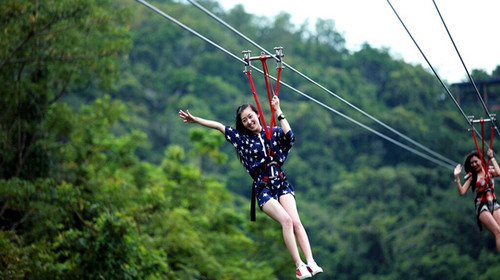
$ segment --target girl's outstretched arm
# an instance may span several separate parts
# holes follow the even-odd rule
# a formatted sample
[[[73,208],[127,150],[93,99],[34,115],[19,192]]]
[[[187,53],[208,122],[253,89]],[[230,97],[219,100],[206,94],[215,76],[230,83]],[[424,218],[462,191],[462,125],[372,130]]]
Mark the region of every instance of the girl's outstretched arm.
[[[218,130],[222,133],[225,134],[225,126],[221,123],[216,121],[204,119],[193,115],[187,109],[185,113],[183,110],[179,110],[179,116],[183,119],[185,123],[194,123],[199,124],[206,127]]]

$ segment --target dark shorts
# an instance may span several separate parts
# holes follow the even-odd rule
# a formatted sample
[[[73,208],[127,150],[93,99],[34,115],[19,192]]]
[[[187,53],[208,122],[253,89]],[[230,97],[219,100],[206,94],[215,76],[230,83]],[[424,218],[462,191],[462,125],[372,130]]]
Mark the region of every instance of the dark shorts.
[[[478,227],[481,232],[482,230],[482,224],[479,219],[479,215],[484,211],[488,211],[492,213],[496,210],[500,208],[500,205],[496,202],[498,201],[494,201],[488,205],[489,204],[479,201],[478,200],[475,204],[476,218]]]
[[[284,178],[280,177],[271,178],[264,182],[256,186],[256,193],[255,191],[257,201],[260,209],[262,210],[263,205],[267,202],[272,199],[278,200],[281,195],[291,194],[295,197],[293,186]]]
[[[500,208],[500,205],[495,201],[492,205],[491,209],[489,209],[487,204],[483,203],[476,203],[476,214],[478,218],[480,214],[480,213],[484,211],[488,211],[492,212],[495,210]]]

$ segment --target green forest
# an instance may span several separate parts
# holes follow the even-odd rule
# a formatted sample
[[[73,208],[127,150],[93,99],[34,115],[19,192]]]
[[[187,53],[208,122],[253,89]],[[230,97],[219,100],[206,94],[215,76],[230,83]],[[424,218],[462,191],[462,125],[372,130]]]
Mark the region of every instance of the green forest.
[[[295,279],[293,262],[284,244],[280,225],[258,210],[256,223],[249,220],[251,179],[238,160],[234,150],[219,132],[183,122],[177,111],[189,109],[193,114],[234,126],[236,107],[254,100],[242,63],[134,0],[2,0],[0,6],[0,279],[245,279]],[[283,86],[279,90],[281,106],[297,138],[284,169],[295,190],[299,212],[309,236],[315,259],[325,271],[312,279],[499,279],[500,259],[492,233],[477,228],[472,193],[460,197],[453,182],[453,166],[444,167],[406,150]],[[283,12],[270,19],[250,14],[240,4],[227,12],[214,0],[199,0],[200,4],[266,49],[283,46],[284,61],[345,100],[412,139],[459,164],[475,146],[467,122],[427,65],[414,65],[392,55],[390,48],[375,48],[366,43],[357,50],[347,50],[343,33],[336,29],[334,19],[318,19],[314,24],[292,24],[291,15]],[[150,3],[239,57],[245,49],[257,56],[261,51],[185,1],[155,0]],[[286,67],[281,74],[282,81],[328,106],[402,143],[411,144]],[[472,90],[446,84],[468,115],[488,118]],[[472,77],[479,83],[500,78],[500,66],[490,73],[482,69],[471,69]],[[262,76],[253,70],[256,87],[265,111],[266,94]],[[490,107],[500,98],[500,86],[488,88]]]

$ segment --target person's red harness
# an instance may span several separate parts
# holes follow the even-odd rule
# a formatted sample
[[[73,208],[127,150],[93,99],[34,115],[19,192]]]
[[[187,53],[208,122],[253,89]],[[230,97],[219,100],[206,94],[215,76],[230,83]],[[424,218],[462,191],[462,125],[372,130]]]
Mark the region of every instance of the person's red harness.
[[[269,168],[272,164],[271,157],[273,154],[271,137],[272,139],[272,130],[275,125],[276,127],[276,121],[274,116],[275,112],[271,102],[274,95],[278,95],[282,65],[282,59],[283,55],[282,51],[283,47],[275,47],[276,55],[274,56],[262,54],[257,57],[251,57],[250,55],[251,51],[247,50],[242,52],[244,56],[245,66],[244,72],[248,77],[256,105],[265,131],[266,137],[269,143],[269,148],[267,152],[267,161],[266,168]],[[269,128],[266,124],[266,121],[259,101],[249,67],[252,60],[261,60],[263,72],[271,114]],[[267,59],[275,57],[277,66],[277,76],[275,89],[271,84],[271,77],[267,65]],[[256,201],[255,194],[255,184],[252,188],[251,201],[251,221],[255,221],[255,205]],[[266,182],[269,178],[268,176],[264,176],[262,180]]]
[[[481,181],[475,183],[475,188],[476,198],[480,200],[482,202],[487,204],[496,201],[496,197],[494,191],[494,185],[492,176],[488,172],[485,176]],[[488,205],[488,209],[492,206]]]
[[[246,73],[248,77],[255,101],[263,126],[265,130],[267,139],[270,140],[272,135],[272,127],[276,125],[276,121],[274,117],[275,112],[271,102],[274,95],[278,95],[282,66],[282,62],[281,58],[283,58],[282,47],[275,47],[276,55],[274,56],[261,54],[260,56],[256,57],[251,57],[250,55],[251,51],[247,50],[242,52],[244,54],[245,68],[244,73]],[[250,62],[253,60],[259,60],[262,62],[262,66],[268,98],[271,114],[269,128],[266,124],[266,121],[258,98],[253,80],[251,74],[251,70],[249,70]],[[271,79],[267,65],[267,59],[272,58],[273,56],[276,60],[277,66],[277,72],[276,85],[274,89],[270,83]]]

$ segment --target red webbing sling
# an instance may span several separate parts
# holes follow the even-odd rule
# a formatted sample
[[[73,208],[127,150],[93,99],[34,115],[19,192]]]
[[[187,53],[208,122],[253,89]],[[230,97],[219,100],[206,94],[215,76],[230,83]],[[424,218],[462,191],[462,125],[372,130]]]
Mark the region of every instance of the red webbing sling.
[[[476,138],[474,128],[471,129],[472,134],[478,154],[479,154],[481,162],[486,173],[487,171],[488,173],[488,168],[490,159],[488,159],[487,163],[484,159],[484,153],[485,155],[484,146],[485,142],[484,131],[484,124],[485,120],[484,119],[480,119],[479,121],[481,125],[482,146],[482,151],[479,147],[478,142]],[[493,148],[492,147],[494,136],[494,134],[495,128],[493,124],[491,126],[491,134],[490,138],[489,149]],[[472,122],[471,121],[473,127],[473,120]],[[489,121],[493,121],[492,119]]]
[[[254,98],[266,135],[267,139],[270,140],[272,132],[272,127],[276,125],[276,122],[274,116],[274,109],[271,102],[274,95],[278,95],[279,84],[281,72],[282,67],[278,67],[277,79],[276,86],[276,90],[274,90],[270,84],[269,80],[271,79],[267,65],[266,59],[269,57],[265,56],[260,56],[259,59],[262,63],[265,81],[271,113],[271,115],[269,127],[267,127],[264,115],[258,98],[253,80],[251,75],[251,71],[247,69],[245,71],[248,77],[253,94]]]

